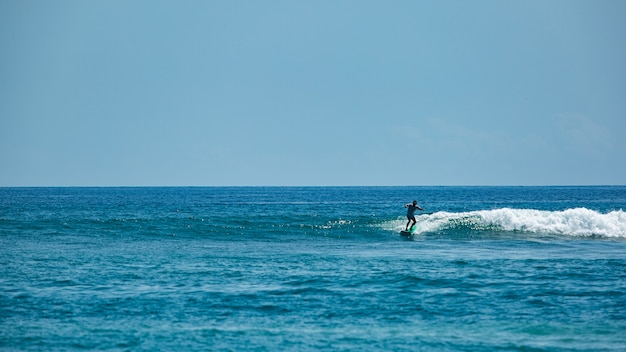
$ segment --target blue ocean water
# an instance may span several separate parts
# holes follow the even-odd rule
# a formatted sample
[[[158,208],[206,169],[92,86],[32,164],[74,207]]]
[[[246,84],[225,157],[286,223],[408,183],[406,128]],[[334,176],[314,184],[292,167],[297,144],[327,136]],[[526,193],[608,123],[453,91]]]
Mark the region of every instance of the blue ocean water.
[[[294,350],[475,351],[626,351],[626,191],[626,187],[304,187],[176,188],[0,188],[0,350],[58,351],[97,350],[256,351]],[[404,204],[416,199],[424,209],[415,236],[399,236],[406,223]]]

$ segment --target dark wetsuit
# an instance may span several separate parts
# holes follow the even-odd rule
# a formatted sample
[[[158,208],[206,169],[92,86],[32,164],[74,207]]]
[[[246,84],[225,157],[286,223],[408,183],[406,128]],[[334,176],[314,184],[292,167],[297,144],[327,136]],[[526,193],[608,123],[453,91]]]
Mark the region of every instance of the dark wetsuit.
[[[419,206],[411,204],[407,204],[407,209],[408,207],[407,214],[407,219],[415,221],[415,214],[414,216],[415,212],[419,209]]]

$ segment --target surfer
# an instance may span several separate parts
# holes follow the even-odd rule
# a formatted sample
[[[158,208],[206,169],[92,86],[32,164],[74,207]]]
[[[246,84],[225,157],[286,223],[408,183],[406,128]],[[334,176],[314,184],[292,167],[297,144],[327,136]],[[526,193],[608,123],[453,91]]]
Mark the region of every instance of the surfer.
[[[418,205],[417,206],[417,202],[415,199],[411,204],[407,204],[406,203],[405,208],[409,208],[407,210],[407,215],[408,221],[406,225],[405,231],[409,229],[409,225],[412,221],[414,223],[411,225],[411,229],[416,223],[415,213],[417,209],[421,211],[425,210]]]

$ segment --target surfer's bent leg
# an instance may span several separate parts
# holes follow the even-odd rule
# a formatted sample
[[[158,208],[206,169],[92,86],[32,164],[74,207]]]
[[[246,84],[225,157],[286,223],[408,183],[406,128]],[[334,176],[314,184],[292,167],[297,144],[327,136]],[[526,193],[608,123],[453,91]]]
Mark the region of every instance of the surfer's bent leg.
[[[411,229],[416,223],[416,218],[414,216],[410,217],[407,216],[407,217],[409,220],[407,223],[406,228],[408,229],[409,227],[409,225],[412,221],[413,223],[413,225],[411,225]]]

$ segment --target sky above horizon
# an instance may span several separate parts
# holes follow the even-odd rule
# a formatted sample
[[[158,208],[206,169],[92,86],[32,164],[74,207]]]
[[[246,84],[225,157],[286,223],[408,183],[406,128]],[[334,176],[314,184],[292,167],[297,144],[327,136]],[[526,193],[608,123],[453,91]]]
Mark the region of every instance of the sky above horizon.
[[[43,1],[0,1],[0,186],[105,186],[408,185],[625,185],[626,179],[626,0],[486,1],[149,1],[145,0]]]

